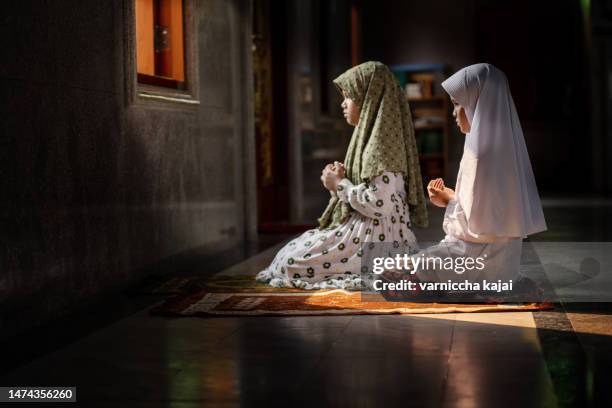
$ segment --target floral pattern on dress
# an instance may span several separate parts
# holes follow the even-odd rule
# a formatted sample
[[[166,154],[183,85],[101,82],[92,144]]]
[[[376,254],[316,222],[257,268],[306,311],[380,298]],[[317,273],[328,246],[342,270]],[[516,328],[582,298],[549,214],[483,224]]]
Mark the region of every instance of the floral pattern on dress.
[[[307,289],[338,288],[351,289],[363,289],[362,273],[367,267],[362,267],[363,245],[372,243],[388,242],[408,253],[418,250],[417,241],[411,229],[408,207],[405,201],[404,177],[402,173],[384,172],[381,176],[375,177],[371,182],[354,185],[347,179],[343,179],[338,186],[336,194],[341,201],[350,205],[354,210],[346,222],[334,228],[321,230],[312,228],[291,241],[279,250],[271,264],[257,275],[256,279],[276,287],[293,287]]]

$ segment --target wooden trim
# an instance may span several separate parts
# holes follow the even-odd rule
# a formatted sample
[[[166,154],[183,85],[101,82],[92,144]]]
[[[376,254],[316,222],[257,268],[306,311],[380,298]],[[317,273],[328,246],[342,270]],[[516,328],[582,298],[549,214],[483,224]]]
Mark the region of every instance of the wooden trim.
[[[137,56],[137,73],[149,76],[167,78],[180,82],[184,82],[185,78],[184,44],[185,40],[184,32],[185,18],[183,0],[135,0]],[[163,28],[165,35],[164,47],[160,47],[160,43],[156,44],[157,36],[162,31],[159,27]],[[156,85],[176,88],[176,84],[162,80],[156,81]],[[151,84],[151,79],[143,83]]]
[[[169,102],[188,105],[199,105],[200,101],[178,96],[171,96],[164,93],[158,94],[152,92],[144,91],[138,94],[139,98],[144,100],[148,100],[164,102]]]
[[[184,81],[184,34],[183,29],[184,23],[183,4],[183,0],[154,0],[153,7],[154,25],[163,27],[168,32],[167,37],[167,48],[155,50],[155,76],[171,78],[177,81]]]
[[[172,78],[182,82],[185,76],[184,71],[184,23],[183,0],[171,0],[171,25],[173,32],[172,32],[170,41],[172,50]]]
[[[183,0],[184,30],[183,34],[184,40],[184,81],[180,81],[179,88],[160,86],[156,84],[139,83],[138,79],[136,6],[138,0],[123,0],[123,14],[117,18],[123,18],[125,30],[122,44],[125,56],[124,62],[126,106],[139,106],[154,108],[162,107],[193,111],[199,104],[199,76],[196,20],[194,16],[197,12],[194,0]]]
[[[155,75],[154,48],[154,29],[153,0],[136,0],[135,5],[136,22],[137,72],[150,75]]]
[[[172,78],[165,77],[152,75],[148,75],[140,73],[137,74],[137,79],[139,83],[144,84],[157,86],[176,89],[182,90],[185,89],[185,85],[184,81],[178,81]]]

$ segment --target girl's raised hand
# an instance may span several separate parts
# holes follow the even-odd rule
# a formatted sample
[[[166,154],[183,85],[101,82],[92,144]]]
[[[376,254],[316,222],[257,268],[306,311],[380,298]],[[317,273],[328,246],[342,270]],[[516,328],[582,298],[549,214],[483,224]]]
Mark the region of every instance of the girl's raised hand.
[[[324,168],[322,172],[322,174],[327,170],[333,170],[334,168],[334,164],[332,163],[328,163],[330,164],[327,164]]]
[[[427,188],[429,196],[431,197],[440,194],[444,189],[444,183],[442,179],[440,178],[436,178],[438,179],[431,180],[428,184]]]
[[[430,200],[433,204],[439,207],[446,207],[450,198],[443,181],[440,177],[436,179],[432,180],[428,183],[427,189]]]
[[[439,178],[433,180],[432,179],[428,185],[428,190],[430,189],[442,191],[445,187],[443,179]]]
[[[333,170],[340,179],[340,180],[344,178],[345,178],[346,170],[343,163],[335,161]]]
[[[338,161],[333,164],[328,164],[324,169],[321,176],[321,180],[325,188],[330,191],[336,191],[337,186],[340,181],[345,177],[345,172],[344,165]]]

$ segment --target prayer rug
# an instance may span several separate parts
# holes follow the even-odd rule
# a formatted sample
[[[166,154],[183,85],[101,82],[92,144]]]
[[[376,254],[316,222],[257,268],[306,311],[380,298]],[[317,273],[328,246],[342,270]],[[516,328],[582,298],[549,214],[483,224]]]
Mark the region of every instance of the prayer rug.
[[[284,316],[317,315],[399,314],[453,313],[462,312],[536,311],[554,308],[551,303],[505,304],[477,304],[471,303],[461,304],[439,303],[403,302],[386,301],[382,296],[370,295],[362,297],[362,293],[358,291],[351,292],[340,289],[321,290],[317,291],[291,290],[280,288],[276,291],[213,291],[205,289],[185,296],[177,296],[167,300],[151,309],[150,313],[154,315],[171,316],[257,316],[284,315]]]

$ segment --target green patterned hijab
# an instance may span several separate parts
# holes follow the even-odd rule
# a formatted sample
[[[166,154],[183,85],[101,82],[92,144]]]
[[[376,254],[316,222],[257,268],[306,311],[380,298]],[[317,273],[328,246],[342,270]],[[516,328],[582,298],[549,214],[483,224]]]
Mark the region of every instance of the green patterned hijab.
[[[353,133],[344,162],[347,178],[354,184],[367,182],[386,171],[404,173],[406,182],[405,186],[411,222],[415,226],[426,227],[428,223],[427,211],[412,120],[407,99],[395,77],[386,65],[379,62],[370,61],[351,68],[332,82],[361,108],[359,121]],[[345,222],[353,210],[350,205],[341,201],[336,197],[332,197],[326,209],[318,220],[320,229],[333,228]]]

